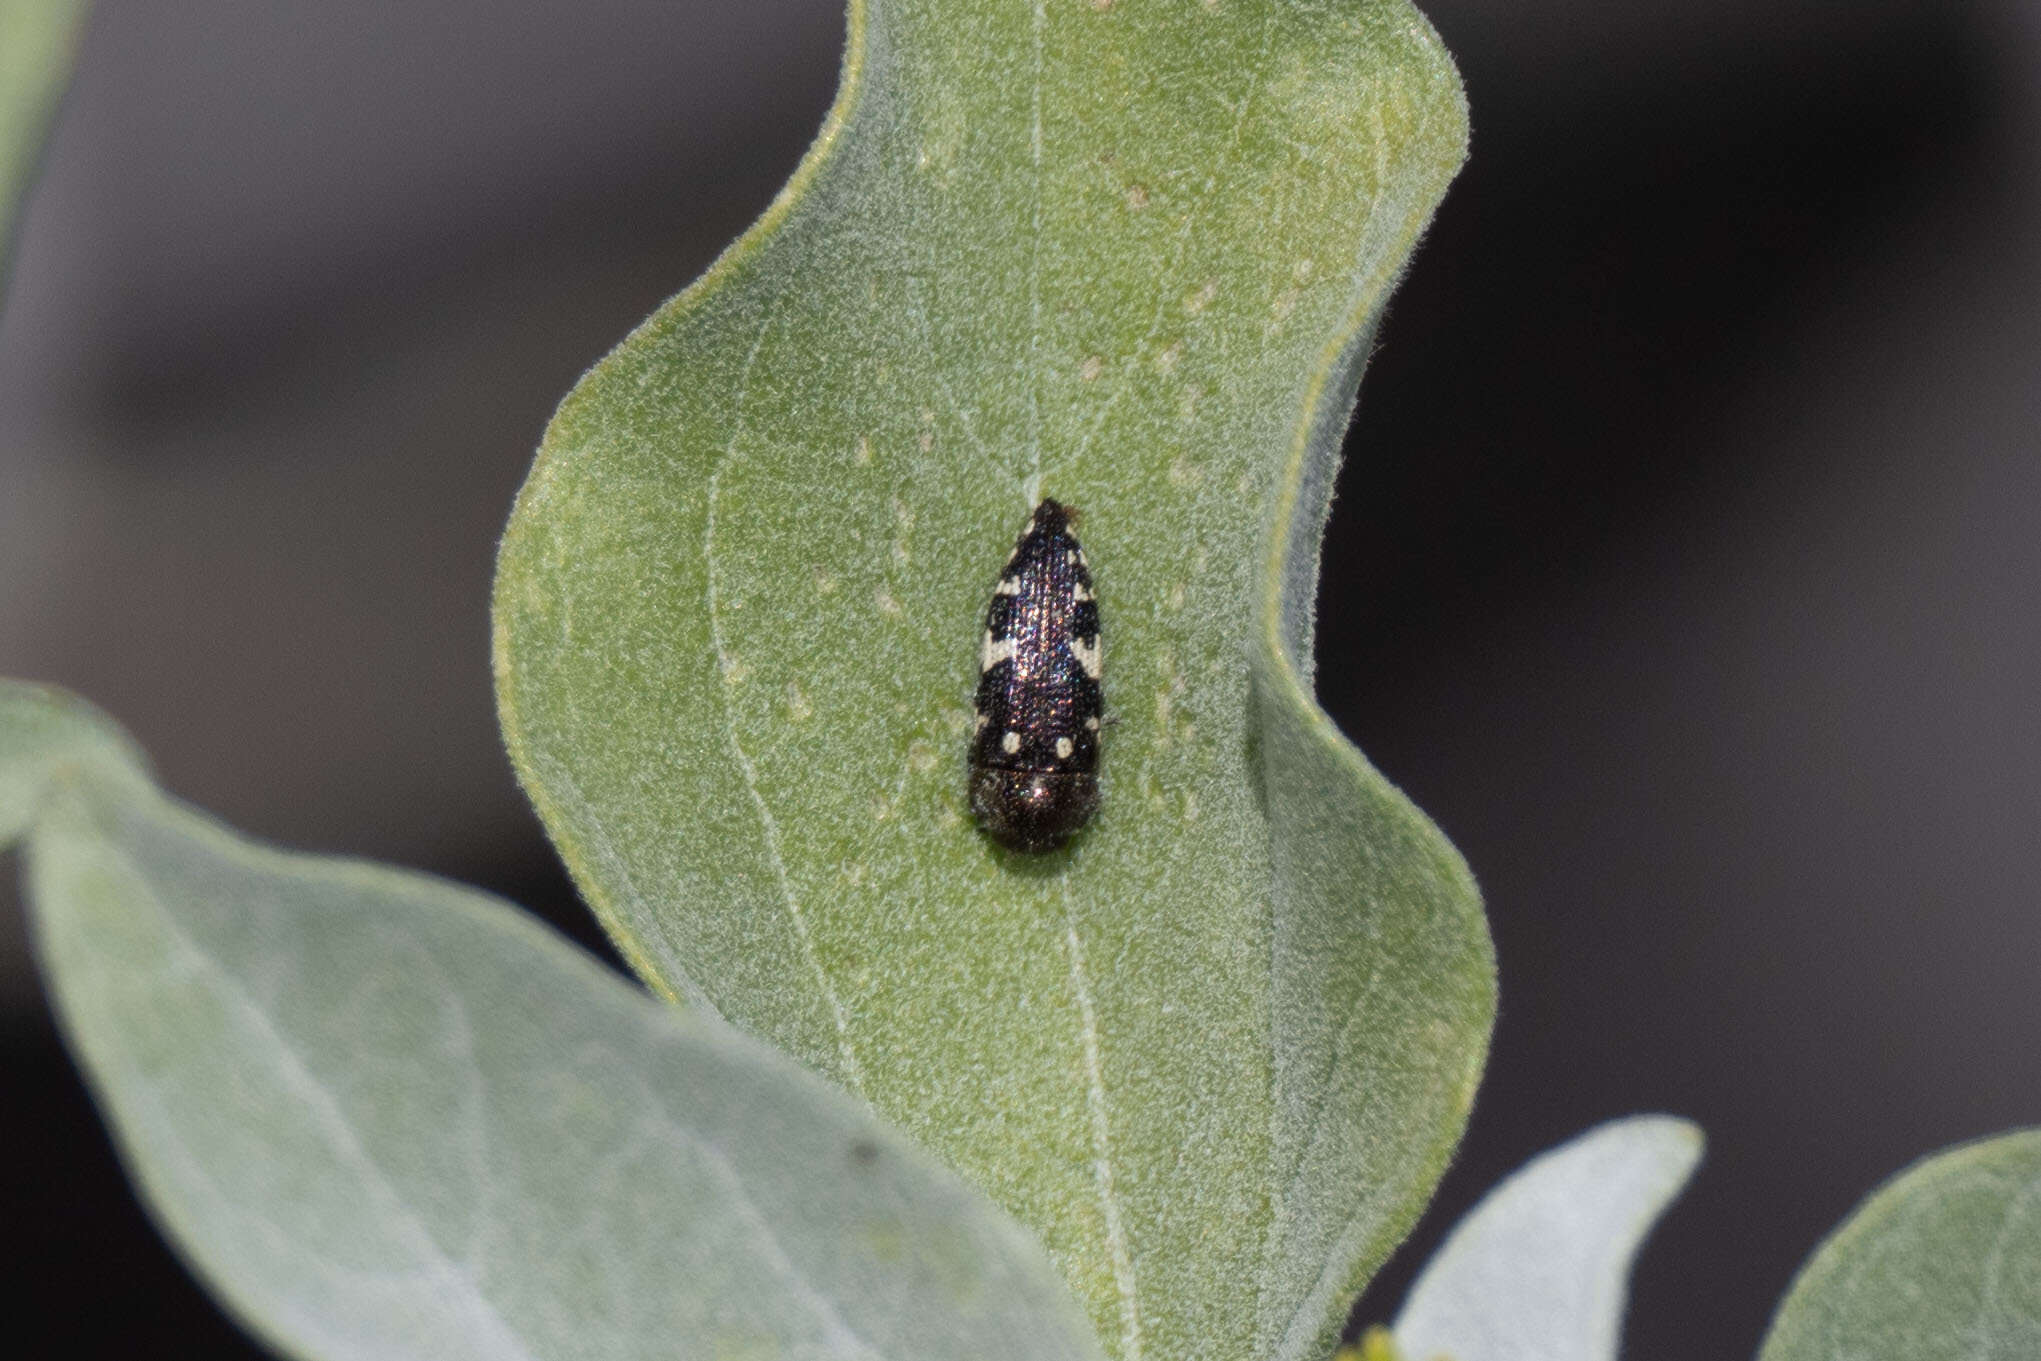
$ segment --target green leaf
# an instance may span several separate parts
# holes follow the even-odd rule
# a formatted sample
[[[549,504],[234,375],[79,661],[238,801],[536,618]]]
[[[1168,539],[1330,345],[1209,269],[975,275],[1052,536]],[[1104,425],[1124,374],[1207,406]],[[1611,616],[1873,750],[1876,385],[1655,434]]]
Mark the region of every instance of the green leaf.
[[[854,4],[842,91],[815,148],[759,225],[583,379],[550,427],[503,544],[496,596],[497,687],[509,750],[564,857],[623,952],[656,989],[765,1035],[866,1099],[1036,1228],[1121,1357],[1327,1355],[1353,1295],[1421,1208],[1465,1120],[1493,1011],[1492,959],[1475,889],[1453,848],[1327,723],[1308,690],[1315,561],[1341,435],[1383,299],[1463,155],[1466,115],[1453,66],[1420,16],[1400,0],[1147,4],[1068,0],[873,0]],[[1015,534],[1041,494],[1076,503],[1103,615],[1107,710],[1100,816],[1069,849],[1032,859],[999,851],[972,827],[963,787],[981,618]]]
[[[247,842],[138,783],[76,764],[48,785],[30,839],[30,894],[41,959],[66,1033],[108,1116],[127,1166],[164,1230],[235,1314],[273,1347],[302,1358],[801,1357],[912,1361],[983,1357],[987,1338],[1028,1361],[1096,1361],[1100,1354],[1082,1315],[1032,1237],[841,1093],[750,1038],[647,998],[508,906],[448,883],[369,864],[282,854]],[[1,688],[0,751],[11,751],[20,696]]]
[[[46,124],[70,74],[72,54],[88,7],[80,0],[0,0],[0,289],[6,284],[14,218],[36,170]]]
[[[1640,1116],[1607,1123],[1539,1156],[1497,1186],[1458,1224],[1416,1282],[1393,1328],[1396,1350],[1410,1359],[1448,1357],[1460,1361],[1616,1361],[1628,1281],[1635,1255],[1656,1220],[1688,1180],[1702,1153],[1700,1132],[1691,1123],[1666,1116]]]
[[[76,696],[52,687],[0,679],[0,848],[6,847],[27,829],[40,806],[50,781],[66,772],[88,769],[110,779],[146,777],[147,759],[112,719]]]
[[[2041,1128],[1960,1145],[1912,1166],[1872,1195],[1817,1250],[1789,1289],[1760,1353],[1760,1361],[2030,1361],[2041,1354]]]

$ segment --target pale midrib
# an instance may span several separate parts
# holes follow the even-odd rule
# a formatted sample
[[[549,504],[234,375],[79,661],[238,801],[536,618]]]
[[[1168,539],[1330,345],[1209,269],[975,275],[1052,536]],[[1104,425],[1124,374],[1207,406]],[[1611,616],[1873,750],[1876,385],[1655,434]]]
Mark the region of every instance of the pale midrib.
[[[1105,1224],[1108,1251],[1120,1304],[1123,1361],[1141,1361],[1143,1333],[1137,1283],[1115,1179],[1111,1148],[1110,1115],[1106,1097],[1096,1011],[1076,920],[1074,902],[1067,877],[1060,880],[1065,904],[1066,942],[1069,954],[1071,982],[1081,1019],[1081,1039],[1087,1079],[1087,1101],[1094,1155],[1093,1174]]]
[[[488,1345],[501,1344],[519,1358],[533,1358],[519,1330],[504,1316],[476,1280],[475,1263],[456,1257],[443,1246],[369,1153],[346,1113],[238,978],[193,939],[137,865],[136,881],[143,887],[167,936],[198,964],[196,972],[213,978],[217,996],[269,1045],[280,1077],[297,1094],[298,1106],[323,1133],[341,1164],[353,1167],[386,1216],[435,1268],[441,1282],[455,1286],[461,1298],[473,1307],[472,1321],[484,1327]],[[187,1155],[186,1166],[206,1180],[218,1184],[197,1158]],[[136,1088],[147,1091],[152,1085],[138,1072]],[[221,1202],[232,1204],[231,1197],[221,1194]]]
[[[1035,0],[1032,13],[1033,70],[1030,145],[1033,182],[1029,284],[1030,325],[1028,391],[1031,456],[1031,472],[1025,498],[1031,506],[1041,496],[1042,462],[1041,386],[1042,378],[1041,250],[1043,227],[1044,98],[1046,23],[1046,0]]]
[[[708,479],[703,548],[706,582],[706,603],[712,647],[725,688],[723,699],[725,733],[751,802],[761,822],[769,860],[787,914],[803,956],[814,971],[831,1014],[837,1038],[842,1080],[851,1091],[863,1096],[862,1072],[850,1037],[847,1012],[823,962],[786,870],[778,826],[760,791],[755,766],[738,737],[735,710],[728,697],[733,665],[723,637],[715,546],[721,472],[734,457],[744,432],[746,402],[752,370],[771,328],[770,319],[761,325],[741,369],[733,400],[733,426],[731,438]]]

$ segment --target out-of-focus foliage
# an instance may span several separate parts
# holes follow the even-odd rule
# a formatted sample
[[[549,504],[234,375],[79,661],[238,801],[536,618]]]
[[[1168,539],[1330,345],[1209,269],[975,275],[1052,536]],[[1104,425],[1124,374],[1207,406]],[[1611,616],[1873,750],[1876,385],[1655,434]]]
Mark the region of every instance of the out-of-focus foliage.
[[[2041,1128],[1970,1143],[1925,1159],[1873,1194],[1817,1250],[1785,1296],[1760,1355],[1760,1361],[2028,1361],[2041,1356]]]
[[[1039,1361],[1098,1361],[1088,1324],[1033,1238],[858,1104],[756,1041],[648,998],[506,904],[437,879],[370,864],[287,854],[253,844],[159,794],[126,759],[132,748],[107,720],[58,692],[0,681],[0,807],[28,837],[29,895],[39,955],[61,1020],[147,1206],[202,1278],[250,1329],[286,1355],[323,1361],[672,1357],[680,1340],[702,1355],[975,1359],[994,1336],[1003,1354]]]
[[[1397,1350],[1409,1358],[1449,1357],[1457,1361],[1616,1361],[1631,1265],[1648,1231],[1691,1176],[1703,1146],[1697,1127],[1666,1116],[1639,1116],[1606,1124],[1538,1157],[1492,1190],[1454,1230],[1415,1283],[1393,1329]]]
[[[80,0],[0,0],[0,290],[4,290],[16,216],[32,179],[50,114],[68,79],[74,47],[88,7]]]

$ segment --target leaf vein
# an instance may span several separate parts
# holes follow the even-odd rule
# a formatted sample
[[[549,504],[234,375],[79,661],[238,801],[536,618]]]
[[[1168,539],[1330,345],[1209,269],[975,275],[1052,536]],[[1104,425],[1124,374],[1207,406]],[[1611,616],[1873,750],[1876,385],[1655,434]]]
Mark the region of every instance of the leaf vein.
[[[1143,1335],[1138,1286],[1124,1221],[1123,1209],[1116,1187],[1112,1153],[1109,1108],[1105,1091],[1096,1010],[1077,924],[1074,903],[1067,877],[1061,879],[1071,982],[1080,1013],[1082,1045],[1087,1079],[1087,1102],[1094,1153],[1093,1172],[1106,1230],[1107,1245],[1120,1303],[1123,1361],[1141,1361]]]
[[[843,1081],[854,1092],[863,1095],[863,1079],[849,1031],[847,1011],[822,960],[786,869],[779,828],[759,788],[755,765],[738,737],[736,712],[729,697],[735,667],[724,638],[715,542],[721,476],[736,455],[745,430],[745,410],[753,367],[772,329],[771,316],[761,325],[742,366],[734,393],[732,434],[708,479],[702,549],[706,578],[706,603],[712,647],[724,685],[723,705],[729,745],[752,804],[762,826],[769,862],[801,953],[817,977],[836,1032]]]
[[[434,1295],[457,1309],[462,1307],[492,1346],[500,1345],[519,1358],[533,1358],[517,1330],[480,1286],[473,1261],[457,1257],[442,1244],[367,1149],[351,1119],[268,1012],[254,1000],[241,979],[201,947],[185,929],[145,874],[136,875],[168,937],[195,963],[191,974],[211,978],[221,1001],[270,1047],[277,1076],[296,1096],[295,1106],[326,1138],[338,1162],[355,1170],[371,1195],[382,1202],[384,1214],[423,1259],[438,1284]],[[202,1160],[188,1155],[183,1159],[189,1172],[218,1186]],[[138,1071],[136,1090],[154,1090]],[[241,1209],[222,1188],[219,1202]],[[326,1262],[327,1269],[342,1270],[338,1263]],[[306,1326],[325,1326],[307,1319]]]
[[[1043,157],[1044,149],[1043,97],[1046,66],[1046,0],[1034,0],[1032,15],[1033,76],[1031,102],[1032,209],[1031,213],[1029,283],[1030,329],[1028,391],[1031,456],[1031,470],[1025,498],[1030,505],[1040,497],[1042,476],[1041,382],[1042,317],[1041,302],[1041,255],[1044,207]]]

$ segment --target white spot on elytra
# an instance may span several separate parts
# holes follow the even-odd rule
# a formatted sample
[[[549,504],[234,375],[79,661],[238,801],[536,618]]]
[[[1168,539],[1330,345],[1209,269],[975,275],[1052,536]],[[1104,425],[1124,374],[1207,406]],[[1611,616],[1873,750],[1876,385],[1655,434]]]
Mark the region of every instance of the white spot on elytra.
[[[1073,584],[1073,600],[1080,603],[1095,600],[1093,593],[1082,581]]]
[[[1071,739],[1066,736],[1059,736],[1055,742],[1055,754],[1058,759],[1068,759],[1075,748]]]
[[[1004,752],[1010,755],[1018,753],[1022,743],[1022,738],[1019,732],[1009,729],[1004,735],[1001,741],[1001,747]]]
[[[974,734],[982,732],[989,725],[989,718],[986,714],[978,713],[975,717],[973,730]]]
[[[1085,721],[1085,725],[1088,731],[1097,732],[1100,726],[1100,719],[1095,715],[1087,717]]]
[[[1016,577],[1008,575],[1001,578],[994,588],[994,594],[1008,597],[1018,596],[1020,592],[1019,582]]]
[[[983,638],[981,648],[981,672],[990,670],[1001,662],[1010,660],[1016,655],[1017,643],[1014,639],[996,640],[988,629]]]
[[[1087,676],[1095,680],[1099,678],[1101,673],[1101,655],[1097,637],[1095,635],[1088,640],[1072,636],[1069,645],[1072,653]]]

